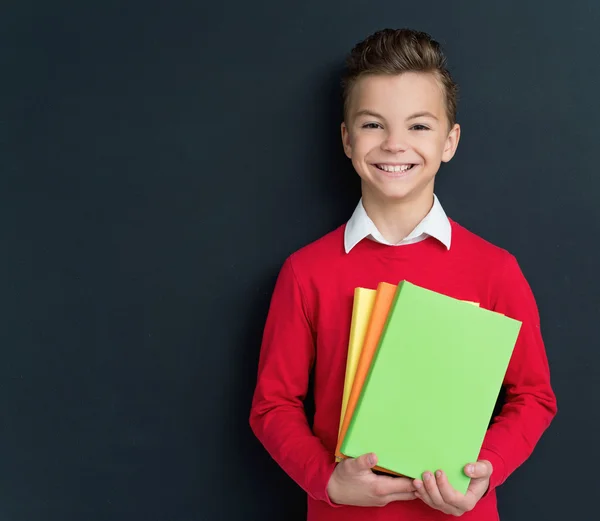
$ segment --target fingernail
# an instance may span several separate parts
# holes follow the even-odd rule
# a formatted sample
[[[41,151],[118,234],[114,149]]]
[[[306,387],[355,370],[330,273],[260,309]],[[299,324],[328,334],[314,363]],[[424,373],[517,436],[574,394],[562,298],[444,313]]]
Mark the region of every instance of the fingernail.
[[[420,489],[422,487],[422,483],[418,481],[417,480],[414,484],[417,489]]]
[[[437,471],[436,472],[436,477],[439,478],[442,476],[442,472],[439,470]]]
[[[431,479],[432,475],[428,472],[424,474],[424,479],[427,480]]]
[[[374,454],[370,454],[368,458],[369,464],[371,465],[375,465],[376,461],[375,455]]]
[[[469,474],[473,474],[475,470],[474,467],[474,465],[468,465],[467,467],[467,471]]]

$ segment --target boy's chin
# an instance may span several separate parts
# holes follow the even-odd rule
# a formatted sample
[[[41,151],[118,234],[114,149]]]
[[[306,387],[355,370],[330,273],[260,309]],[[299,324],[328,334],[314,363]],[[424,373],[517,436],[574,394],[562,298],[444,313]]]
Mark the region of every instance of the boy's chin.
[[[415,183],[393,186],[393,183],[386,183],[382,185],[377,184],[363,183],[363,197],[372,199],[384,204],[388,204],[393,205],[405,203],[421,201],[433,196],[433,185],[429,183],[425,185],[422,183]]]
[[[419,193],[413,190],[384,190],[379,193],[380,197],[379,198],[383,203],[392,205],[411,202],[419,199],[425,195],[422,191]]]

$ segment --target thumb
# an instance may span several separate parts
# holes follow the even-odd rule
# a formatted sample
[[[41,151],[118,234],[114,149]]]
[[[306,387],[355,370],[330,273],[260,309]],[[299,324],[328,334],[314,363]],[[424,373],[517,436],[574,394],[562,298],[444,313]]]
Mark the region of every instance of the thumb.
[[[377,461],[376,455],[372,453],[368,453],[360,456],[352,461],[353,464],[351,469],[357,472],[366,471],[370,469],[376,465]]]
[[[486,460],[482,460],[475,463],[470,464],[466,466],[465,471],[468,476],[475,479],[480,478],[487,478],[491,476],[493,469],[492,464]]]

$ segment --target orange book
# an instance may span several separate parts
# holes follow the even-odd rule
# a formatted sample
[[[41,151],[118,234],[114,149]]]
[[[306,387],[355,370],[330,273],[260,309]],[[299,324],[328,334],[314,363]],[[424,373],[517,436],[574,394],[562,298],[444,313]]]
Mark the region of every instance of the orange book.
[[[372,310],[369,324],[365,335],[363,347],[358,362],[354,379],[348,400],[335,451],[335,456],[339,458],[347,458],[341,453],[340,449],[349,425],[364,383],[368,374],[372,360],[378,346],[380,337],[386,322],[396,292],[397,286],[392,284],[382,282],[377,285],[377,292]]]

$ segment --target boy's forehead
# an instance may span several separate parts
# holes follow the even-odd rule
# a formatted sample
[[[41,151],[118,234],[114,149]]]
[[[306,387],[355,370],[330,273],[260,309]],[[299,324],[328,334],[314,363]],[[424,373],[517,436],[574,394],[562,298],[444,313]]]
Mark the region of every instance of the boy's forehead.
[[[359,78],[353,87],[350,96],[350,114],[354,116],[360,111],[386,112],[393,114],[413,113],[417,111],[428,111],[440,116],[444,116],[445,102],[443,87],[433,73],[425,73],[407,72],[402,74],[392,75],[370,75]]]

